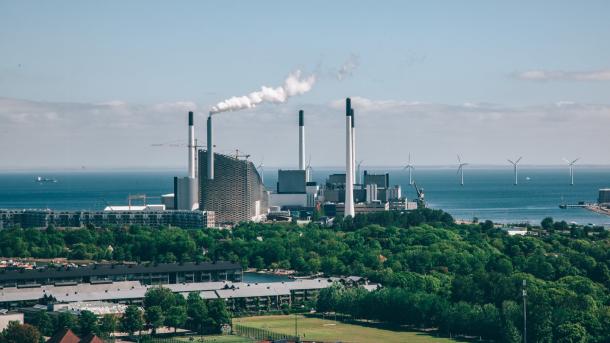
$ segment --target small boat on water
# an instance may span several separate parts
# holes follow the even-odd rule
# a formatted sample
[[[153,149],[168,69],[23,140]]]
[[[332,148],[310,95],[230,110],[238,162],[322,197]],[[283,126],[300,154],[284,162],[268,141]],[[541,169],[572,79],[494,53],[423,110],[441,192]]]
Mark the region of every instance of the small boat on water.
[[[37,177],[35,180],[35,182],[40,183],[57,183],[57,180],[52,178],[49,178],[38,176]]]

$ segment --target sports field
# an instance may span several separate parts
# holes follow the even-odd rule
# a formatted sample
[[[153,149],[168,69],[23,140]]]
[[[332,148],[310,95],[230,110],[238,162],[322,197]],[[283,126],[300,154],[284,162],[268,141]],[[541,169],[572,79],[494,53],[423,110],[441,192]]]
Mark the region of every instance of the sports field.
[[[217,335],[211,336],[200,336],[178,337],[174,339],[185,342],[196,343],[204,342],[205,343],[254,343],[255,341],[248,338],[230,335]]]
[[[335,321],[299,316],[297,317],[298,332],[303,340],[311,340],[329,342],[334,342],[338,341],[347,342],[376,342],[399,343],[409,342],[416,343],[449,342],[457,342],[446,338],[438,338],[417,332],[399,331],[386,330],[357,325],[347,324]],[[232,321],[245,326],[264,329],[283,334],[294,335],[295,331],[295,317],[291,315],[279,315],[275,316],[260,316],[240,318],[236,318]]]

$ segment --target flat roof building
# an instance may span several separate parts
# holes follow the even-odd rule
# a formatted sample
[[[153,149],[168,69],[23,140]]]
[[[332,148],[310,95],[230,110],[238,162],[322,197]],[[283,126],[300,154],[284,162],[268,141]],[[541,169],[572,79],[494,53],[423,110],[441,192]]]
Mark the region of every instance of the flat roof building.
[[[242,278],[242,269],[239,264],[228,262],[221,261],[217,262],[203,262],[199,263],[187,262],[179,264],[167,263],[157,264],[153,263],[141,264],[94,264],[78,267],[50,267],[27,270],[3,270],[0,274],[0,286],[6,287],[13,286],[20,288],[27,288],[39,285],[55,285],[85,283],[100,283],[118,281],[138,281],[145,285],[152,284],[170,284],[217,281],[226,281],[239,282]]]
[[[104,211],[64,211],[42,210],[0,210],[0,227],[9,228],[19,225],[23,228],[43,228],[53,225],[59,227],[83,227],[89,225],[96,227],[105,227],[113,225],[145,225],[154,227],[171,225],[187,229],[210,227],[215,227],[215,216],[213,211],[163,210],[161,205],[147,205],[145,206],[107,206]]]
[[[329,287],[336,282],[340,282],[350,286],[369,286],[368,282],[363,279],[357,282],[352,281],[348,278],[317,278],[280,282],[258,283],[234,282],[229,281],[217,282],[202,282],[162,285],[175,293],[187,296],[191,293],[196,292],[204,299],[226,299],[229,308],[235,311],[255,312],[262,310],[280,310],[283,304],[301,303],[315,301],[320,290]],[[24,289],[13,287],[7,287],[0,289],[0,306],[7,308],[17,308],[27,306],[35,306],[43,300],[59,311],[80,311],[86,309],[94,309],[100,314],[114,312],[119,312],[125,308],[114,304],[140,304],[148,290],[159,285],[145,285],[136,281],[118,281],[109,283],[94,284],[88,283],[81,283],[70,285],[41,285]],[[366,288],[372,290],[379,286]]]

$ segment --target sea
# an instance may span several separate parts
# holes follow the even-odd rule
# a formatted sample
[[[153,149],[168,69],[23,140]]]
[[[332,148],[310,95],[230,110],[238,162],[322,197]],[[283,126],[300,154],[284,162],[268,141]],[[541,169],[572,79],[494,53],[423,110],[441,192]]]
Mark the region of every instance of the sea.
[[[513,185],[514,181],[512,167],[473,167],[464,170],[464,186],[460,185],[458,175],[454,167],[423,167],[414,169],[413,178],[419,187],[424,189],[425,197],[429,207],[444,210],[461,220],[491,220],[498,223],[539,223],[545,216],[570,223],[603,225],[610,228],[610,216],[595,213],[582,208],[559,209],[560,204],[575,204],[579,202],[595,202],[600,188],[610,188],[610,167],[590,167],[580,166],[575,169],[574,185],[570,185],[569,169],[565,167],[546,167],[524,166],[519,169],[519,185]],[[129,194],[146,194],[148,203],[160,203],[160,195],[173,192],[173,175],[183,176],[184,171],[168,170],[95,171],[85,170],[81,171],[13,172],[0,172],[0,209],[100,210],[109,205],[126,205]],[[404,195],[411,199],[417,198],[414,187],[410,185],[407,172],[399,168],[364,168],[370,173],[389,173],[391,185],[401,185]],[[315,168],[313,172],[312,180],[322,183],[329,174],[343,172],[338,168]],[[266,186],[271,190],[275,189],[278,171],[267,167],[263,173]],[[37,176],[58,181],[56,182],[35,182]]]

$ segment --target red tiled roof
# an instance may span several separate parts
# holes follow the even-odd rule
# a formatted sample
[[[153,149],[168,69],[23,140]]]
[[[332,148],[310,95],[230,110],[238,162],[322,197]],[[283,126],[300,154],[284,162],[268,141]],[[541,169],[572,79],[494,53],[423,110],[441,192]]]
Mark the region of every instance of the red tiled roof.
[[[97,336],[92,334],[90,334],[81,340],[79,343],[104,343],[104,341]]]
[[[80,338],[73,333],[70,329],[66,328],[63,329],[59,331],[48,340],[47,343],[77,343],[81,342]]]

